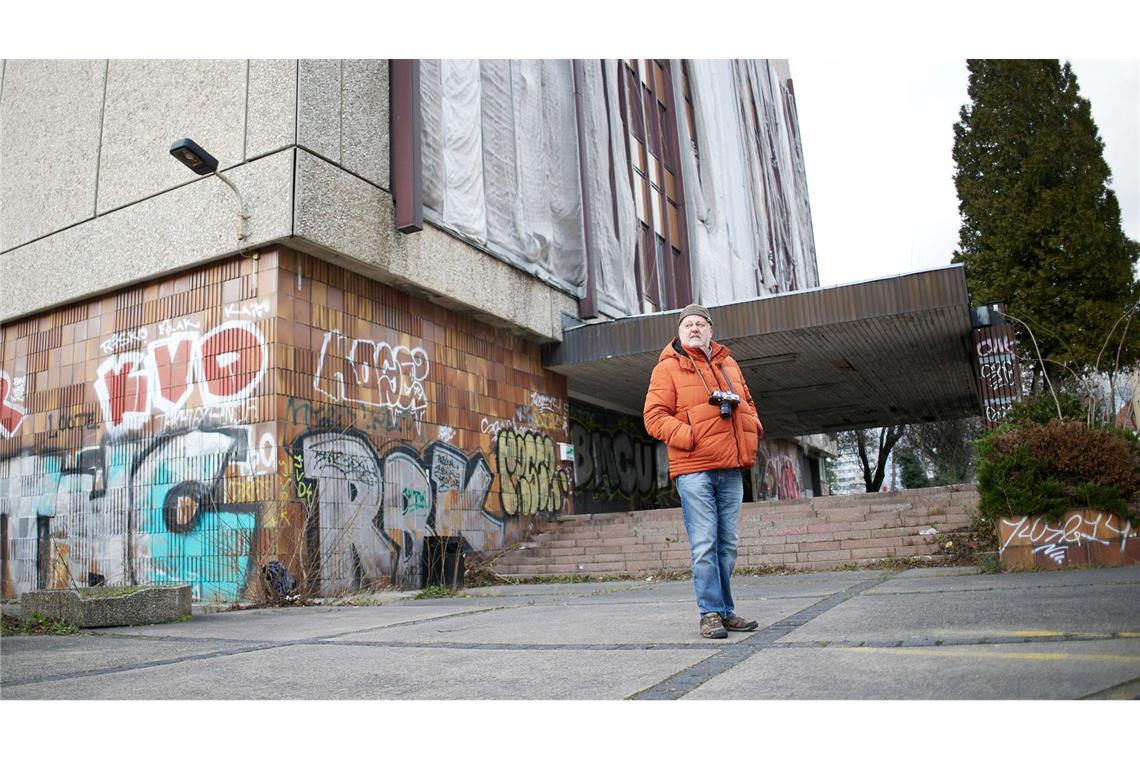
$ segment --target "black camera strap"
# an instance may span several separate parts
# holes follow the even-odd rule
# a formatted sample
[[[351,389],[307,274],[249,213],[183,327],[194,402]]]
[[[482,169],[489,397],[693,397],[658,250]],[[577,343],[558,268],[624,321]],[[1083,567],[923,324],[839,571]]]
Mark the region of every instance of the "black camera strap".
[[[716,365],[720,370],[725,380],[729,391],[735,395],[739,395],[735,391],[734,387],[725,370],[723,363]],[[705,387],[707,392],[712,396],[712,391],[709,387],[707,382],[704,377],[702,372],[698,368],[697,373]],[[707,356],[706,359],[712,369],[713,366],[711,360]],[[718,382],[718,391],[720,386]],[[714,381],[715,379],[715,371],[714,373]]]

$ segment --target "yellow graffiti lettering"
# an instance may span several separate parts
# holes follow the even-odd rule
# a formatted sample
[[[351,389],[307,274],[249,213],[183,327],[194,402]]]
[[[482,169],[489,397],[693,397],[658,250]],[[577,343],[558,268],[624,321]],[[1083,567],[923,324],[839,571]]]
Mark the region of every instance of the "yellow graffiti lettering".
[[[530,516],[543,512],[553,512],[561,510],[569,493],[569,475],[558,467],[554,442],[549,436],[541,433],[500,430],[497,436],[497,455],[501,484],[501,501],[504,514]]]

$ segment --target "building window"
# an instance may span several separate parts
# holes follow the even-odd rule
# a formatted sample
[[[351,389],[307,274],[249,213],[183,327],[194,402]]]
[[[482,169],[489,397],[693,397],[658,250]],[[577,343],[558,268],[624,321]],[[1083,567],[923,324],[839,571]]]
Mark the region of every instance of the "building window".
[[[623,85],[621,103],[628,147],[629,171],[640,229],[637,259],[638,291],[643,313],[682,307],[689,301],[691,294],[686,223],[684,217],[683,184],[681,180],[676,117],[670,69],[667,61],[648,59],[629,59],[622,62]],[[695,136],[687,78],[684,73],[687,116],[691,134]]]

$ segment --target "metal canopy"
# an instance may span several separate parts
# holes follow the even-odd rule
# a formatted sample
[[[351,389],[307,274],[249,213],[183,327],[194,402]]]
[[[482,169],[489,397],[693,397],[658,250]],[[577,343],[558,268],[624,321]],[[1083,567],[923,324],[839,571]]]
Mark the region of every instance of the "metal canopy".
[[[863,282],[782,294],[710,308],[715,340],[726,345],[741,366],[768,435],[790,436],[902,423],[961,418],[980,414],[981,405],[972,350],[969,298],[962,265]],[[544,366],[568,377],[569,395],[629,410],[642,410],[650,376],[662,348],[675,337],[678,310],[573,327],[564,331],[563,343],[544,348]]]

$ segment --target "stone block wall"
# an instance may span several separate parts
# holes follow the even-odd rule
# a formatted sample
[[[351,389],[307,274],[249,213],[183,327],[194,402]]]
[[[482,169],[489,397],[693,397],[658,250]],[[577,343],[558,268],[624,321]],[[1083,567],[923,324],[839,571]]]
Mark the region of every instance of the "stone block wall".
[[[934,558],[945,551],[938,537],[943,533],[967,527],[979,501],[976,488],[965,485],[878,494],[863,494],[784,501],[746,503],[741,509],[737,568],[779,565],[802,570],[827,570],[888,560],[918,557]],[[578,515],[560,518],[543,526],[545,530],[496,560],[492,568],[499,574],[526,576],[572,574],[645,574],[690,570],[690,550],[680,508],[605,515]]]

